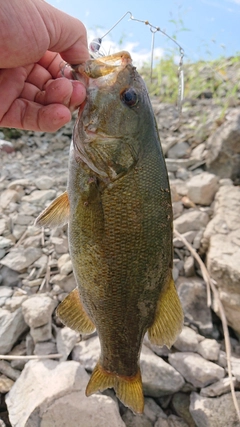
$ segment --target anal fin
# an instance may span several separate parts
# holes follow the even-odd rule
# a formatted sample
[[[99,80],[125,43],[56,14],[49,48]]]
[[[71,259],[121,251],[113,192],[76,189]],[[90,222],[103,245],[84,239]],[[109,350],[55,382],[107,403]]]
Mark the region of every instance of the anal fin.
[[[69,217],[69,201],[67,191],[65,191],[65,192],[55,199],[37,218],[35,222],[35,225],[39,225],[40,226],[53,228],[60,227],[68,223]]]
[[[175,286],[174,282],[170,274],[169,282],[161,293],[158,302],[156,310],[155,317],[154,321],[151,327],[148,328],[148,337],[151,343],[157,345],[161,346],[165,345],[169,348],[172,346],[182,329],[184,317],[182,307]]]
[[[139,367],[136,375],[130,377],[128,376],[121,376],[111,372],[106,371],[98,362],[94,369],[86,389],[86,395],[89,396],[94,393],[98,391],[102,391],[108,388],[113,388],[115,391],[117,396],[123,404],[131,409],[135,413],[143,413],[144,407],[144,399],[142,387],[142,382],[140,369]]]
[[[57,308],[56,313],[59,318],[63,324],[76,331],[80,333],[89,334],[95,331],[95,326],[85,311],[81,302],[78,289],[76,288],[61,302]]]

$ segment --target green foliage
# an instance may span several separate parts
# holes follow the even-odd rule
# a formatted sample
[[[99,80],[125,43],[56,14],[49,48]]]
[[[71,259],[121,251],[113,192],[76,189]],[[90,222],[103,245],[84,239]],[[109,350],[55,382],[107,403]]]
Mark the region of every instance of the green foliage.
[[[184,99],[212,98],[216,101],[228,106],[228,102],[234,105],[240,104],[240,54],[234,57],[228,58],[223,57],[213,61],[199,61],[195,63],[185,62],[184,67],[184,82],[185,86]],[[178,65],[173,54],[161,59],[154,67],[152,73],[152,80],[150,74],[150,66],[146,65],[139,70],[147,85],[150,96],[157,96],[161,102],[172,103],[176,103],[178,98],[178,90],[179,86],[178,77]]]

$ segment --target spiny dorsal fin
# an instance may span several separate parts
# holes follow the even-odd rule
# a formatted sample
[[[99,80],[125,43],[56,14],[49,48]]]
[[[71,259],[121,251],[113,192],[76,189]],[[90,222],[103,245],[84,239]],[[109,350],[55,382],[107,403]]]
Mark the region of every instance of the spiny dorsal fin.
[[[68,223],[69,217],[69,201],[67,192],[65,190],[65,192],[54,200],[37,218],[35,222],[35,225],[39,225],[40,226],[53,228],[60,227]]]
[[[108,388],[114,388],[117,396],[125,406],[129,407],[134,413],[143,413],[144,407],[144,399],[142,387],[142,382],[140,368],[138,368],[137,374],[131,377],[117,375],[117,374],[106,371],[98,362],[94,369],[86,389],[86,395],[89,396],[94,393],[98,391],[102,391]]]
[[[61,302],[57,308],[56,313],[59,318],[63,324],[80,333],[89,334],[95,331],[95,326],[85,311],[81,302],[78,289],[76,288]]]
[[[155,315],[155,319],[152,325],[148,330],[148,336],[151,343],[157,345],[161,346],[165,345],[169,348],[172,346],[182,329],[184,317],[181,305],[175,286],[174,282],[171,275],[170,276],[169,283],[161,294],[159,298]]]

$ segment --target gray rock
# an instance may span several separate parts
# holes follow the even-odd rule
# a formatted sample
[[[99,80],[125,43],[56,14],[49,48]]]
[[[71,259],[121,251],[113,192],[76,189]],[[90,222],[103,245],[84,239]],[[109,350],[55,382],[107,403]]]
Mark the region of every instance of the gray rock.
[[[52,237],[51,240],[54,245],[55,250],[57,254],[65,254],[68,250],[68,241],[67,237],[63,236],[64,237]]]
[[[5,394],[5,393],[9,392],[12,387],[14,383],[14,381],[13,381],[4,375],[0,375],[0,392],[1,394]]]
[[[52,336],[52,327],[51,322],[48,322],[48,323],[42,326],[35,328],[30,327],[30,333],[32,337],[35,344],[39,342],[42,342],[51,340]]]
[[[215,199],[214,216],[208,225],[204,233],[205,247],[209,246],[207,257],[207,267],[210,275],[217,283],[219,293],[226,315],[228,324],[236,331],[240,334],[240,290],[239,286],[240,268],[240,255],[240,187],[228,186],[224,186],[219,189]],[[216,301],[214,299],[213,309],[219,313]]]
[[[189,210],[189,211],[185,213],[178,218],[174,220],[174,227],[178,232],[182,234],[187,232],[188,231],[198,231],[202,228],[205,228],[207,224],[209,221],[209,217],[207,213],[199,210]]]
[[[1,338],[0,343],[0,354],[7,354],[11,349],[16,342],[18,340],[22,333],[26,331],[28,327],[24,320],[21,307],[12,313],[5,309],[0,308],[0,334]]]
[[[12,366],[8,362],[4,360],[0,360],[0,372],[6,376],[14,381],[15,381],[19,378],[20,374],[20,371],[12,368]]]
[[[230,178],[234,180],[240,176],[240,127],[240,108],[235,108],[226,117],[226,119],[222,125],[210,136],[206,142],[206,147],[208,151],[207,156],[207,163],[206,161],[207,168],[210,172],[214,173],[222,178]]]
[[[148,396],[154,397],[158,397],[176,392],[182,388],[184,384],[184,380],[182,375],[165,362],[159,357],[154,354],[150,349],[143,345],[142,350],[140,357],[140,364],[142,375],[143,386],[144,394]]]
[[[14,203],[18,201],[19,201],[19,195],[17,191],[9,189],[7,189],[1,193],[0,200],[0,205],[2,209],[6,209],[9,205],[10,203]]]
[[[16,310],[18,308],[22,306],[23,301],[25,301],[28,297],[28,296],[24,294],[25,295],[14,296],[6,301],[5,306],[8,310],[12,312]]]
[[[62,361],[67,360],[68,357],[74,347],[79,339],[79,333],[78,333],[71,329],[66,326],[58,330],[56,340],[58,353],[62,354],[61,362]]]
[[[197,348],[196,351],[202,356],[206,359],[212,361],[217,361],[219,357],[220,347],[220,345],[216,340],[212,339],[205,339],[199,343]]]
[[[92,372],[99,358],[100,352],[100,344],[98,336],[94,336],[75,345],[72,351],[72,359],[80,363],[85,369]]]
[[[14,385],[8,395],[6,401],[9,413],[10,422],[13,426],[22,427],[33,427],[41,425],[42,427],[63,426],[78,426],[81,419],[81,426],[96,427],[124,427],[124,424],[120,416],[117,404],[111,398],[104,395],[94,395],[88,398],[85,395],[85,390],[89,377],[85,370],[76,362],[72,361],[59,363],[52,360],[46,360],[44,361],[31,361],[27,363],[19,378]]]
[[[21,247],[18,248],[13,248],[2,260],[1,258],[0,264],[7,266],[8,268],[18,272],[22,272],[39,258],[42,254],[42,250],[34,247],[29,247],[25,249]]]
[[[196,277],[191,278],[179,278],[177,282],[177,287],[179,296],[182,304],[185,317],[186,321],[198,327],[200,332],[204,334],[209,334],[212,332],[213,328],[211,313],[210,309],[207,305],[207,301],[206,286],[204,282],[200,279]]]
[[[56,197],[56,191],[54,190],[35,190],[29,195],[23,197],[22,200],[36,205],[44,206],[46,202]]]
[[[172,147],[168,150],[168,158],[177,159],[187,156],[190,152],[190,147],[188,143],[183,141],[184,142],[179,142]]]
[[[238,418],[235,410],[231,394],[226,394],[220,397],[215,398],[211,398],[203,397],[198,394],[194,392],[191,395],[190,411],[195,422],[197,427],[237,427],[239,424]],[[240,402],[240,392],[235,393],[239,404]]]
[[[184,326],[180,334],[174,344],[174,347],[180,351],[187,352],[194,352],[196,351],[199,344],[199,342],[197,333],[190,328],[186,326]]]
[[[190,395],[182,392],[177,392],[179,393],[174,394],[172,398],[171,404],[173,408],[177,415],[183,419],[186,423],[188,427],[196,427],[196,426],[192,417],[189,410],[190,402]]]
[[[0,249],[9,249],[13,244],[12,240],[7,238],[3,237],[0,236]]]
[[[239,383],[240,381],[240,358],[234,357],[232,355],[231,360],[232,373],[236,378]]]
[[[13,290],[10,288],[5,286],[1,286],[0,289],[0,307],[2,307],[5,303],[8,298],[13,294]]]
[[[37,328],[44,325],[48,324],[51,320],[51,316],[56,306],[56,301],[46,294],[38,294],[31,297],[27,300],[23,302],[22,306],[23,314],[25,321],[31,328]]]
[[[33,353],[35,354],[33,355],[41,355],[56,354],[57,352],[57,348],[55,342],[50,341],[46,341],[44,342],[40,342],[36,343]]]
[[[207,361],[197,354],[189,352],[190,353],[186,353],[181,353],[169,354],[169,362],[185,379],[196,387],[204,387],[219,380],[225,376],[225,370],[221,367],[211,362]]]
[[[53,276],[52,275],[51,282],[53,284],[55,284],[59,286],[64,292],[69,293],[76,288],[77,285],[76,282],[75,278],[73,274],[69,274],[68,276],[61,274],[57,274]]]
[[[149,420],[153,423],[157,420],[157,418],[161,416],[164,417],[165,415],[165,414],[159,405],[151,398],[149,398],[145,397],[145,400],[144,413]]]
[[[209,206],[211,204],[218,189],[218,183],[219,179],[216,175],[206,172],[193,176],[187,183],[188,191],[188,196],[193,202],[197,204]]]
[[[184,272],[186,277],[191,277],[195,275],[195,263],[194,258],[191,256],[190,256],[186,258],[184,262]]]
[[[48,190],[52,188],[54,184],[54,180],[49,176],[40,176],[35,180],[35,184],[38,189],[41,190]]]
[[[200,394],[201,396],[206,397],[214,397],[219,396],[223,394],[228,393],[231,391],[230,385],[230,381],[229,377],[226,377],[211,385],[201,389]],[[239,386],[237,383],[236,377],[235,379],[234,377],[232,378],[233,382],[235,388],[237,384],[239,388]]]
[[[122,416],[122,418],[124,422],[126,427],[152,427],[153,425],[151,421],[149,420],[145,414],[140,415],[136,415],[131,412],[133,411],[127,410],[126,411]]]

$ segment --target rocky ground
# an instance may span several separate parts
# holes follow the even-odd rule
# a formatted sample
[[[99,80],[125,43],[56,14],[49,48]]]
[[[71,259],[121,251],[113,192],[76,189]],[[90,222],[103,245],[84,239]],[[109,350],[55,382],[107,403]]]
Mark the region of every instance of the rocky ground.
[[[4,130],[1,134],[0,173],[0,354],[16,356],[14,360],[0,360],[0,426],[27,427],[79,426],[84,427],[227,427],[235,427],[239,425],[231,397],[222,327],[216,302],[213,298],[212,307],[207,306],[206,288],[199,266],[178,237],[174,237],[174,263],[173,274],[185,313],[185,327],[171,350],[153,346],[145,339],[141,356],[141,365],[145,398],[144,416],[135,416],[118,401],[112,391],[86,398],[84,392],[90,374],[99,356],[99,343],[97,335],[82,336],[61,325],[54,312],[57,305],[75,286],[71,262],[68,252],[67,229],[43,230],[34,226],[34,219],[53,199],[65,190],[67,179],[68,154],[73,122],[54,134],[24,132]],[[234,102],[228,102],[226,109],[224,100],[203,97],[185,100],[181,121],[174,106],[160,103],[157,98],[152,100],[160,132],[171,184],[175,230],[182,234],[201,256],[217,286],[228,322],[232,347],[232,371],[238,400],[240,405],[240,289],[239,285],[240,269],[240,90],[235,93]],[[45,355],[62,354],[61,358],[26,361],[17,357],[25,355]]]

